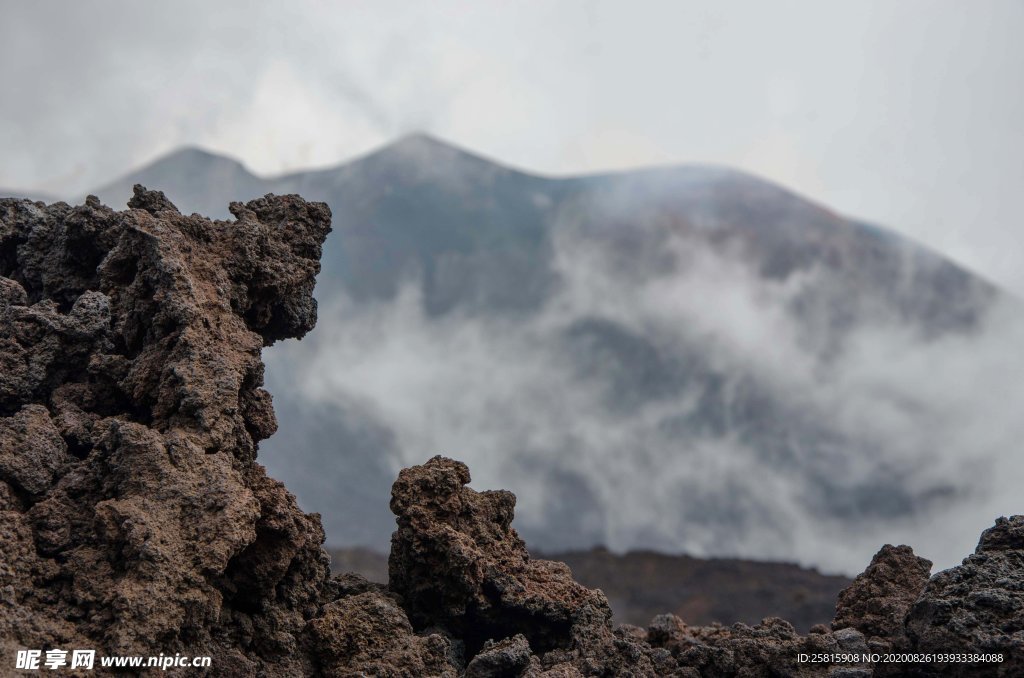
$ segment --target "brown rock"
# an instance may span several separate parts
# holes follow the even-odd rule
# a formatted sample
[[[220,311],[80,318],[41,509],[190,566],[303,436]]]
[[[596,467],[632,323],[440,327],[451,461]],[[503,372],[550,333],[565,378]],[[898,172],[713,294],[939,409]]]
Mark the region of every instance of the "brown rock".
[[[390,597],[377,593],[367,592],[337,600],[325,606],[321,615],[310,623],[310,633],[320,658],[323,675],[328,676],[435,676],[454,677],[459,673],[451,660],[456,656],[451,642],[442,635],[432,634],[425,637],[415,636],[407,618],[400,606]]]
[[[261,346],[277,339],[305,334],[315,322],[315,303],[311,297],[321,245],[329,229],[329,210],[292,196],[262,198],[239,208],[235,223],[182,216],[162,194],[137,187],[130,211],[117,213],[92,200],[79,207],[0,200],[0,564],[0,644],[3,648],[94,647],[102,654],[188,653],[221,656],[237,675],[309,675],[314,659],[300,650],[307,622],[318,614],[329,577],[319,521],[300,512],[291,496],[252,462],[259,440],[274,430],[269,396],[262,390]]]
[[[425,464],[402,471],[392,490],[391,509],[397,515],[398,529],[393,536],[389,565],[391,590],[399,594],[415,628],[437,625],[448,628],[465,640],[471,656],[489,639],[504,639],[521,633],[536,652],[569,647],[573,641],[573,627],[578,624],[597,625],[610,632],[611,613],[603,593],[586,589],[574,581],[568,568],[560,563],[532,559],[511,524],[514,514],[515,496],[506,491],[477,492],[465,486],[471,477],[464,463],[436,456]]]
[[[840,593],[832,626],[836,630],[847,628],[856,629],[867,637],[880,640],[895,649],[905,648],[905,616],[928,582],[932,563],[915,555],[909,546],[894,546],[886,544],[878,551],[865,571],[856,577],[853,583]]]
[[[482,649],[467,666],[465,673],[466,678],[516,678],[523,675],[530,666],[532,657],[529,643],[523,635],[518,635],[498,642],[487,641]]]

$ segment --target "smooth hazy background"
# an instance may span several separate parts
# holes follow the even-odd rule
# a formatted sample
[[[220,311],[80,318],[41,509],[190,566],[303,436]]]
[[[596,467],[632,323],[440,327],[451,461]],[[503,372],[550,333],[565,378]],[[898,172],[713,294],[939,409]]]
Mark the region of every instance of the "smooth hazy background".
[[[1018,1],[658,2],[409,3],[405,2],[20,2],[0,2],[0,187],[71,197],[184,144],[195,144],[239,158],[260,174],[337,163],[412,130],[422,130],[534,171],[560,174],[633,167],[658,163],[719,163],[753,171],[849,214],[893,226],[1019,294],[1024,294],[1024,246],[1017,193],[1024,182],[1024,40],[1024,3]]]

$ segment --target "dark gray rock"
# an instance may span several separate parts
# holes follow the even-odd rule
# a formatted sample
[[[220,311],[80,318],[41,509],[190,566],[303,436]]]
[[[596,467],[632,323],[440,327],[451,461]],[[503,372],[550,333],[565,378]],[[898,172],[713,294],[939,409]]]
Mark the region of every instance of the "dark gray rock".
[[[983,675],[1024,676],[1024,514],[998,519],[995,525],[984,532],[974,553],[966,558],[961,565],[937,574],[929,581],[907,617],[907,633],[915,652],[962,652],[1002,654],[1003,660],[996,664],[970,666],[958,665],[946,667],[944,675]]]

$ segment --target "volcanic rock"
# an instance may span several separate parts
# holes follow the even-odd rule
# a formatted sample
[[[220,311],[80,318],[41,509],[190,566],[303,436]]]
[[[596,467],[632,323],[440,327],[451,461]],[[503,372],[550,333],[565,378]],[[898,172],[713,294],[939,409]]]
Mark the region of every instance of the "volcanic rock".
[[[855,629],[868,638],[881,643],[879,649],[892,650],[906,650],[905,621],[906,614],[928,582],[932,563],[915,555],[909,546],[893,546],[887,544],[875,555],[867,568],[850,586],[840,593],[837,603],[836,615],[832,623],[832,629]]]
[[[568,568],[562,563],[532,559],[511,525],[516,497],[507,491],[477,492],[464,486],[471,480],[466,464],[437,456],[424,465],[402,471],[393,488],[391,506],[397,517],[398,528],[392,539],[389,588],[402,596],[414,627],[437,625],[451,629],[468,642],[473,652],[485,641],[523,634],[537,651],[568,647],[572,644],[574,624],[594,623],[611,632],[611,612],[603,593],[586,589],[574,581]]]
[[[218,675],[309,675],[314,669],[310,656],[301,651],[307,621],[319,613],[328,580],[320,521],[299,511],[292,496],[253,462],[258,442],[276,429],[269,393],[262,389],[261,347],[281,338],[304,335],[316,322],[316,306],[311,294],[331,216],[327,207],[292,196],[270,196],[232,207],[234,223],[181,215],[161,193],[137,187],[128,212],[114,212],[91,197],[83,206],[0,200],[0,512],[0,643],[5,659],[17,648],[95,648],[102,654],[156,655],[160,652],[216,656]]]
[[[967,649],[975,653],[1003,655],[1002,661],[984,666],[951,665],[944,667],[944,675],[986,675],[1024,676],[1024,516],[1018,515],[1010,518],[1000,518],[993,527],[983,533],[974,554],[967,557],[961,565],[939,573],[931,578],[909,612],[906,622],[907,633],[915,651],[939,653]]]

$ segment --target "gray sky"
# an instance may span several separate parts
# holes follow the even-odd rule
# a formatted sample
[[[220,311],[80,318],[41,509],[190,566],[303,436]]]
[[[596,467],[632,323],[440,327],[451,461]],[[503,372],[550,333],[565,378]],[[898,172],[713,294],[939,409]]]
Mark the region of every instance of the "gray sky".
[[[578,173],[668,163],[713,163],[740,167],[783,184],[845,213],[886,224],[930,245],[1024,295],[1024,222],[1013,199],[1024,183],[1024,2],[987,0],[639,2],[425,3],[375,1],[246,3],[0,2],[0,186],[68,194],[84,191],[182,144],[196,144],[237,157],[259,174],[337,163],[411,130],[424,130],[520,167],[548,174]]]

